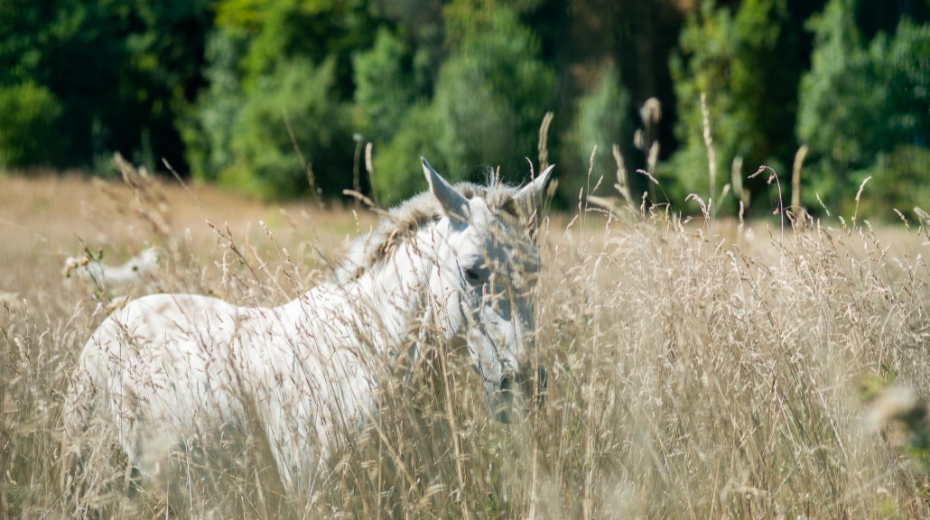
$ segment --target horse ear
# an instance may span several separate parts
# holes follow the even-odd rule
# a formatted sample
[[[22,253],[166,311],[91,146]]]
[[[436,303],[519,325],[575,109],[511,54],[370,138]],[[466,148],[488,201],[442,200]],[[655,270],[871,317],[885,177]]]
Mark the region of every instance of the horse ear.
[[[514,197],[524,210],[530,215],[543,200],[544,191],[549,175],[555,166],[554,164],[548,167],[532,182],[521,189]]]
[[[454,217],[462,222],[468,222],[468,213],[469,207],[467,199],[460,194],[442,177],[432,168],[425,158],[421,157],[422,164],[424,173],[429,185],[431,193],[436,197],[442,207],[445,214],[451,218]]]

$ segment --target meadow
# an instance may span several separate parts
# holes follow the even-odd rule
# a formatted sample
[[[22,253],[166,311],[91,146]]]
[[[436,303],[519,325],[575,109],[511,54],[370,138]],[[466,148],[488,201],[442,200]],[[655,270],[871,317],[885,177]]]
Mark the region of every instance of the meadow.
[[[312,487],[292,488],[275,482],[248,441],[225,464],[204,465],[204,478],[187,480],[180,468],[171,482],[133,486],[117,456],[88,468],[98,485],[86,500],[108,517],[291,518],[913,518],[930,516],[924,399],[930,394],[930,289],[924,250],[929,237],[919,217],[907,211],[909,223],[873,229],[866,215],[816,218],[796,227],[788,217],[753,223],[700,217],[684,222],[665,208],[628,207],[618,198],[613,213],[583,205],[577,214],[545,214],[537,237],[544,264],[537,291],[537,360],[549,370],[547,395],[521,423],[503,424],[491,420],[480,383],[462,354],[436,347],[412,380],[386,392],[378,422],[355,434]],[[77,175],[0,176],[0,512],[7,518],[60,518],[61,407],[70,376],[83,343],[122,296],[139,297],[142,287],[120,292],[62,276],[63,258],[83,252],[116,264],[152,244],[165,250],[156,291],[205,293],[244,305],[273,305],[287,302],[325,278],[350,241],[377,221],[364,207],[324,208],[314,204],[269,205],[204,187],[153,179],[128,167],[124,183],[91,182]]]

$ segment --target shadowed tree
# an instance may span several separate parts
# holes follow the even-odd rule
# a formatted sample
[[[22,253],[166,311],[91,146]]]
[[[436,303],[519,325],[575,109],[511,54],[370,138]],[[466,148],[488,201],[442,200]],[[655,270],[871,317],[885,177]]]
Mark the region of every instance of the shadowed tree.
[[[867,194],[871,193],[889,203],[908,209],[916,203],[928,204],[930,197],[919,180],[930,173],[930,154],[926,148],[930,139],[930,25],[918,25],[909,18],[903,18],[892,35],[880,32],[867,45],[856,23],[856,4],[851,0],[831,0],[823,14],[812,18],[809,24],[816,36],[812,68],[801,83],[797,136],[810,147],[808,174],[804,176],[809,186],[807,204],[817,208],[816,194],[835,208],[852,211],[855,194],[863,180],[871,174],[873,181]]]
[[[791,137],[795,119],[797,87],[801,71],[795,37],[786,29],[789,16],[785,0],[745,0],[736,12],[726,7],[717,7],[712,1],[704,2],[699,12],[690,15],[680,43],[681,53],[673,55],[670,64],[676,92],[679,118],[675,128],[681,149],[660,170],[661,177],[673,200],[680,201],[689,193],[696,193],[706,200],[713,197],[719,207],[735,208],[734,198],[719,202],[721,188],[730,180],[730,164],[737,157],[742,157],[749,170],[754,171],[763,163],[783,173],[796,148]],[[706,93],[710,127],[716,156],[716,194],[708,193],[710,183],[708,157],[704,136],[704,120],[700,99]],[[764,180],[746,183],[752,194],[758,196],[768,190]],[[779,66],[761,66],[767,63]]]

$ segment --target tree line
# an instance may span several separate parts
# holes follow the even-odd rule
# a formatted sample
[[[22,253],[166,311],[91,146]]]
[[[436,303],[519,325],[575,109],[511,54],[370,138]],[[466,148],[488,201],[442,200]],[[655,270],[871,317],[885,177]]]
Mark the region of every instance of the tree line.
[[[347,188],[358,188],[390,205],[424,188],[416,159],[422,154],[453,180],[483,180],[497,165],[505,181],[520,182],[530,174],[525,157],[537,158],[540,125],[547,111],[555,114],[548,132],[549,161],[558,163],[558,203],[569,206],[604,177],[600,191],[609,192],[617,167],[611,147],[619,145],[634,193],[679,207],[694,192],[723,212],[770,212],[776,198],[791,196],[785,181],[781,192],[753,173],[764,164],[788,181],[799,148],[804,147],[801,203],[810,209],[930,205],[930,0],[651,0],[0,0],[0,169],[27,170],[38,167],[75,168],[107,176],[114,151],[157,172],[169,165],[179,173],[269,199],[314,196],[336,198]],[[372,176],[366,174],[363,148],[372,142]],[[856,190],[869,177],[868,198],[855,202]],[[705,127],[715,152],[709,160]]]

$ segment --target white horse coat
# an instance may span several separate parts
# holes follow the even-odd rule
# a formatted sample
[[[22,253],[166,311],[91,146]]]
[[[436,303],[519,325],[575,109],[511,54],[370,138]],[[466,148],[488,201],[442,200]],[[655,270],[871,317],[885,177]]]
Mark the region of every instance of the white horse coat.
[[[150,283],[154,281],[153,275],[157,269],[161,254],[158,248],[152,247],[143,251],[120,266],[110,266],[96,260],[89,260],[85,257],[66,257],[62,273],[67,276],[73,274],[85,281],[108,288],[115,288],[127,285]]]
[[[518,216],[530,213],[540,195],[550,168],[524,189],[464,184],[453,188],[423,160],[430,190],[391,212],[374,233],[357,239],[334,278],[291,302],[276,308],[245,308],[196,294],[152,295],[133,301],[107,318],[86,342],[67,399],[65,413],[67,439],[75,440],[100,416],[117,431],[120,444],[132,464],[146,474],[180,442],[207,435],[242,420],[243,414],[255,414],[268,440],[278,469],[286,481],[313,471],[347,433],[358,429],[376,412],[378,382],[389,375],[393,358],[409,347],[415,356],[418,331],[435,323],[444,339],[467,345],[474,367],[483,379],[493,414],[502,421],[510,419],[517,384],[528,366],[526,352],[532,345],[533,314],[531,290],[539,256]],[[80,457],[80,443],[66,440],[65,457]]]

